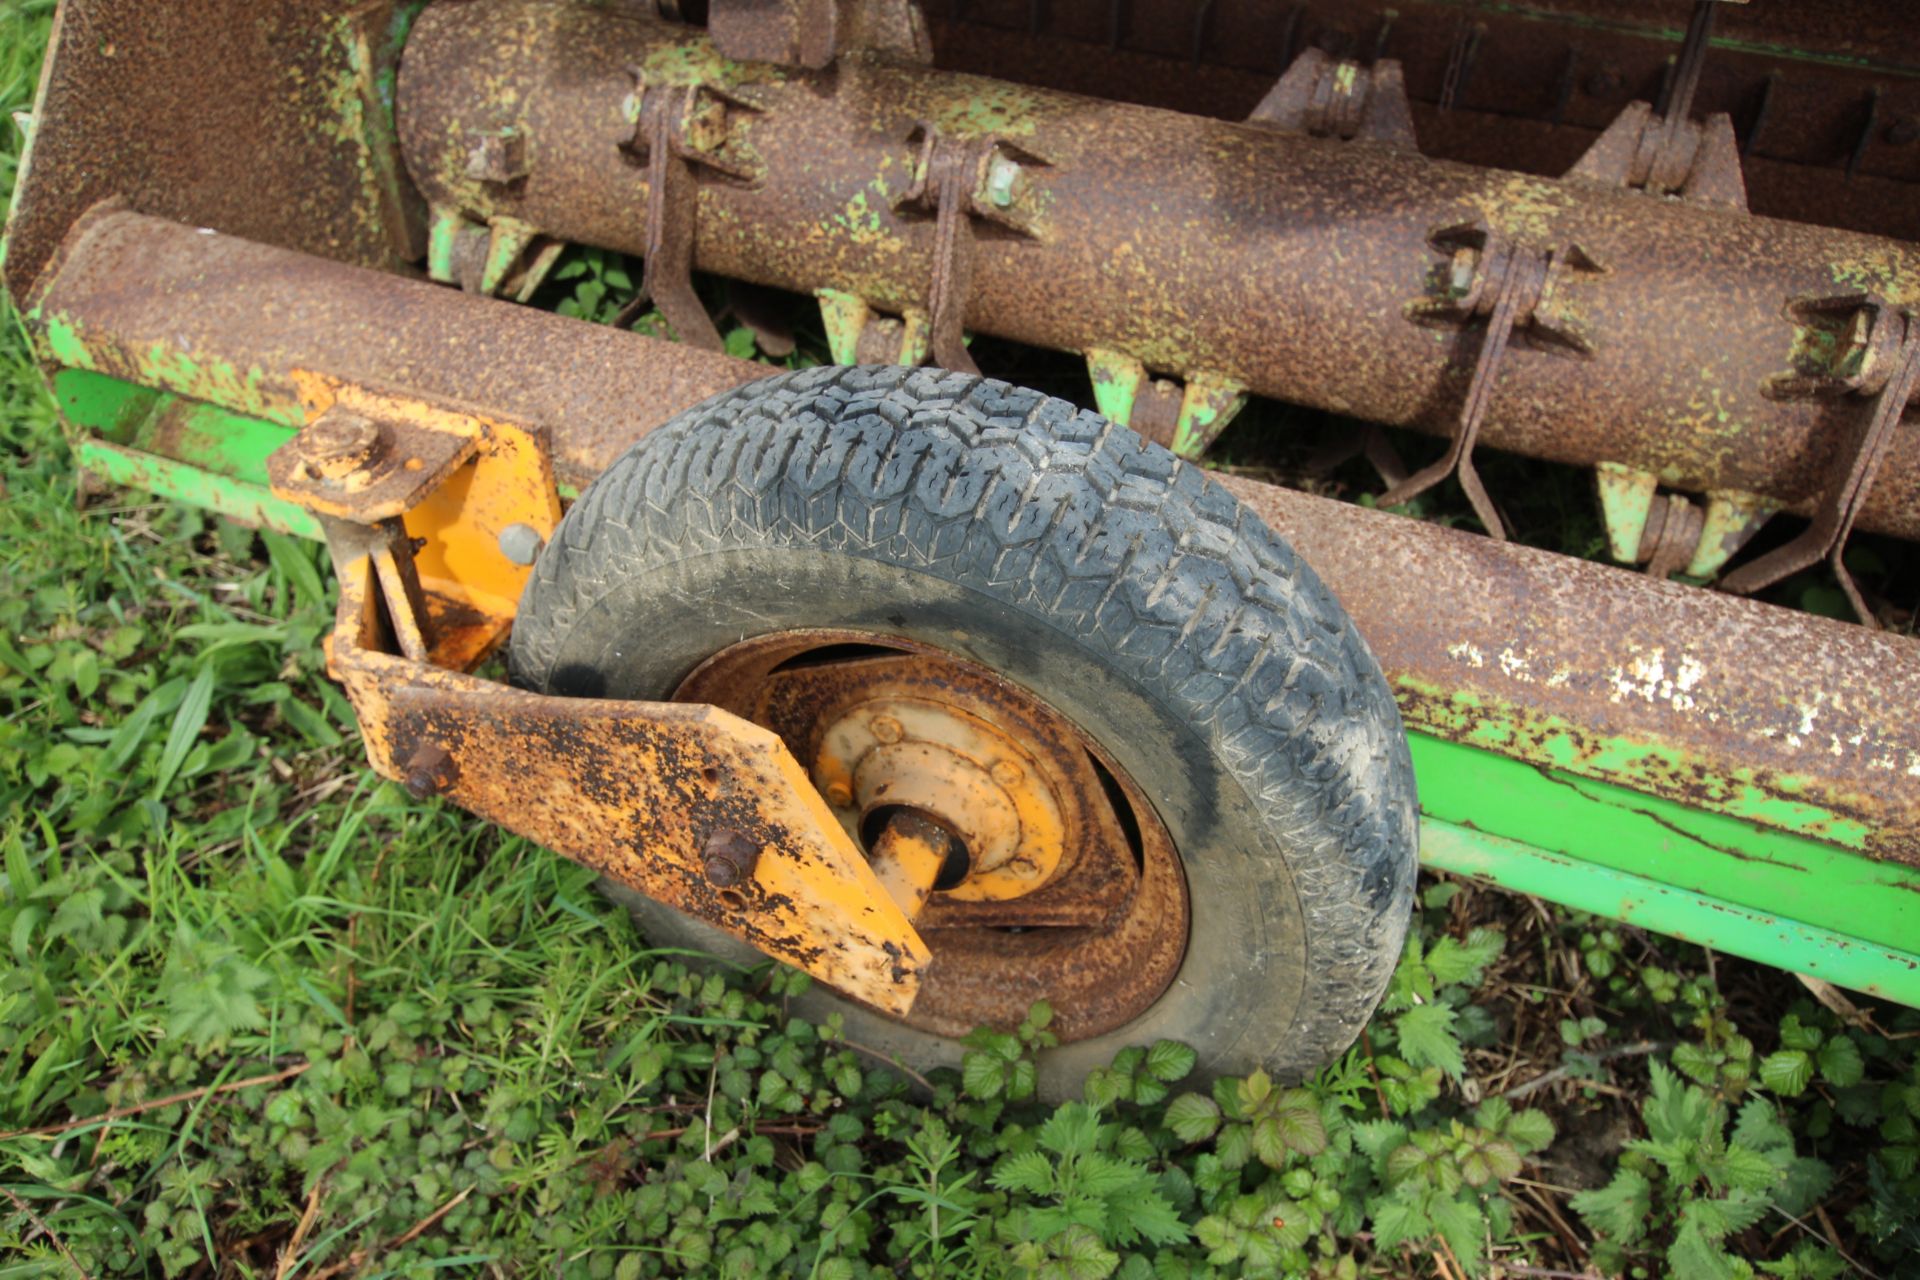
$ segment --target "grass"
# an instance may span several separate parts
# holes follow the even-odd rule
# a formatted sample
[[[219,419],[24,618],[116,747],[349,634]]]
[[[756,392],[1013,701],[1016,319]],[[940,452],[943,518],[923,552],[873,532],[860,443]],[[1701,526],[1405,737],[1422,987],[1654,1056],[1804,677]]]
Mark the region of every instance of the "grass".
[[[1781,974],[1474,886],[1431,881],[1391,995],[1359,1047],[1299,1090],[1254,1077],[1199,1089],[1180,1046],[1157,1044],[1089,1077],[1081,1103],[1047,1108],[1030,1097],[1031,1055],[1048,1037],[1044,1008],[1016,1033],[980,1035],[966,1067],[919,1094],[825,1027],[784,1016],[784,999],[806,979],[782,970],[710,977],[650,948],[577,867],[443,807],[418,804],[365,770],[350,708],[320,670],[330,599],[321,550],[80,481],[11,321],[0,362],[0,1277],[73,1276],[773,1275],[809,1277],[1598,1274],[1910,1274],[1914,1264],[1920,1017],[1802,988]],[[36,0],[0,12],[0,107],[24,109],[52,6]],[[16,145],[0,149],[0,180],[10,184]]]

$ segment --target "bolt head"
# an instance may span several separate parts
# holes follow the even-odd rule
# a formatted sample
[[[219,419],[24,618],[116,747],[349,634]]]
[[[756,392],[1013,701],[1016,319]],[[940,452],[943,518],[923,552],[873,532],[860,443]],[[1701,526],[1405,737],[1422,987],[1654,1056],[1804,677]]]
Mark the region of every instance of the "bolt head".
[[[1022,175],[1022,169],[1018,162],[999,152],[995,152],[989,162],[986,183],[986,192],[989,202],[999,208],[1009,208],[1014,200],[1016,183]]]
[[[403,785],[415,800],[425,800],[444,793],[451,789],[458,777],[458,766],[445,749],[431,742],[420,743],[406,762]]]
[[[301,431],[297,438],[297,448],[305,473],[315,479],[338,479],[369,465],[377,458],[384,444],[384,430],[378,423],[355,413],[335,408],[327,411]]]
[[[871,724],[873,734],[882,744],[893,744],[901,741],[904,736],[903,726],[894,717],[882,715],[875,718]]]
[[[851,790],[845,783],[835,782],[828,785],[825,791],[825,798],[831,807],[844,808],[851,806],[853,798]]]
[[[708,882],[716,888],[733,888],[750,878],[760,854],[759,847],[739,831],[729,828],[718,828],[708,837],[702,852],[702,866]]]
[[[466,172],[468,177],[498,186],[509,185],[528,175],[525,137],[517,130],[483,134],[476,137],[469,151]]]
[[[514,523],[501,530],[498,539],[498,545],[501,552],[510,562],[520,566],[530,566],[534,564],[544,547],[544,540],[536,530],[524,523]]]

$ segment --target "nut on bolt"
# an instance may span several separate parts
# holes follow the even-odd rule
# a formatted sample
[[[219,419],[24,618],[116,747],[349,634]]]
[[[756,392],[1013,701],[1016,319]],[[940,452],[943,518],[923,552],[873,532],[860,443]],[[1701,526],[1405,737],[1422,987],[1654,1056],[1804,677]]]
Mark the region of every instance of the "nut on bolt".
[[[986,195],[991,204],[999,208],[1008,208],[1013,204],[1017,193],[1016,186],[1023,173],[1021,165],[1014,159],[996,150],[992,155],[988,163],[985,185]]]
[[[423,800],[442,794],[451,789],[458,777],[458,767],[448,751],[434,742],[422,742],[409,757],[404,769],[404,787],[417,800]]]
[[[703,850],[704,873],[710,884],[722,889],[735,887],[751,878],[761,853],[761,847],[742,833],[732,828],[717,828],[708,837]]]
[[[379,423],[351,411],[335,408],[327,411],[299,432],[296,447],[306,474],[313,479],[340,479],[377,461],[385,443],[384,432]]]
[[[535,563],[544,546],[544,540],[534,528],[524,523],[515,522],[501,531],[497,540],[500,551],[513,565],[530,566]]]

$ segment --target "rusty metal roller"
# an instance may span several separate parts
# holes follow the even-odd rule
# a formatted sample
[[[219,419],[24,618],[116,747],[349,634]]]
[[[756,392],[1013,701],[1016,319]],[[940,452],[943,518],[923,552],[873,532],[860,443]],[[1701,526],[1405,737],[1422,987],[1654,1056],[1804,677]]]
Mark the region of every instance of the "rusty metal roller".
[[[1265,130],[853,56],[820,73],[726,62],[698,32],[580,4],[480,0],[429,7],[413,32],[399,86],[399,126],[408,167],[436,210],[638,254],[648,244],[648,170],[634,143],[648,91],[685,94],[690,145],[716,161],[698,166],[693,262],[700,269],[797,291],[842,290],[886,311],[934,310],[942,220],[929,212],[923,166],[942,142],[987,148],[987,180],[966,210],[971,250],[961,298],[967,327],[1054,349],[1119,351],[1157,372],[1218,382],[1383,423],[1451,434],[1467,395],[1500,262],[1539,263],[1487,399],[1478,439],[1486,445],[1568,464],[1621,464],[1691,491],[1745,491],[1802,514],[1818,508],[1867,400],[1842,394],[1858,319],[1810,301],[1855,296],[1889,316],[1920,303],[1920,249],[1907,243],[1762,218],[1574,180],[1551,180],[1427,159],[1403,149]],[[1856,523],[1862,529],[1920,537],[1920,434],[1897,422]],[[471,157],[501,135],[519,138],[525,161],[506,182],[480,175]]]

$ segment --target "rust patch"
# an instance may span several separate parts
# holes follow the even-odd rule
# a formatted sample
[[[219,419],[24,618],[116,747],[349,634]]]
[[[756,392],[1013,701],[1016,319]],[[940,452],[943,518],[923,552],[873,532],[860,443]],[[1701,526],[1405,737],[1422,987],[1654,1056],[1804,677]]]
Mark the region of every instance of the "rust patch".
[[[715,704],[776,732],[804,766],[850,836],[865,836],[884,880],[902,884],[919,902],[914,921],[935,957],[909,1023],[944,1035],[961,1035],[978,1024],[1013,1025],[1038,998],[1053,1003],[1061,1037],[1073,1040],[1110,1031],[1141,1013],[1163,994],[1185,951],[1188,915],[1184,879],[1170,838],[1142,794],[1100,747],[1031,693],[976,665],[918,643],[861,632],[805,629],[756,637],[726,649],[695,670],[674,693],[676,700]],[[907,834],[926,825],[936,828],[948,854],[961,850],[937,888]]]

